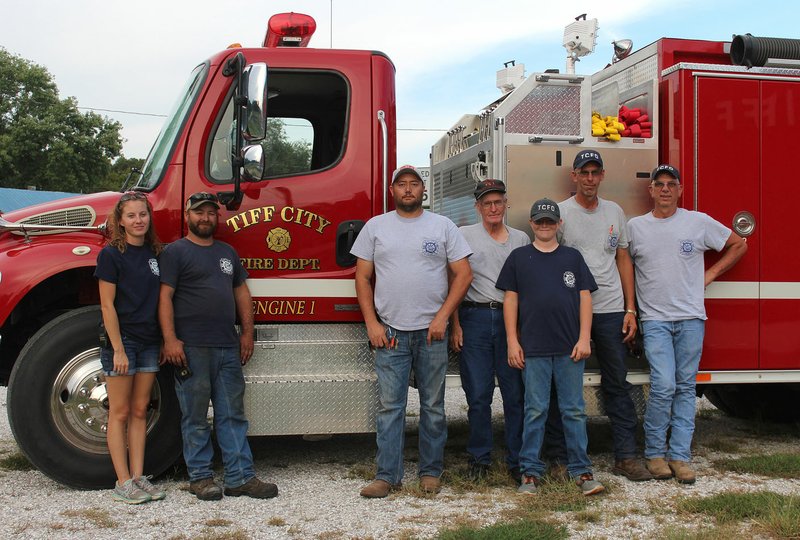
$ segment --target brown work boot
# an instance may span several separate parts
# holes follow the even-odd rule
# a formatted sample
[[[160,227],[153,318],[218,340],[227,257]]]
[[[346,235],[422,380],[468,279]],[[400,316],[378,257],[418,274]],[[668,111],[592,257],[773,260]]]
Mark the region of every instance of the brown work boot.
[[[613,474],[624,476],[629,480],[637,482],[652,480],[653,476],[641,463],[638,459],[632,458],[617,460],[612,469]]]
[[[265,499],[276,497],[278,494],[278,487],[274,484],[264,482],[255,477],[253,477],[244,484],[235,488],[226,487],[224,491],[226,496],[232,496],[236,497],[244,495],[252,498]]]
[[[424,492],[428,494],[436,494],[440,492],[441,488],[441,482],[439,478],[434,476],[424,475],[420,477],[419,483],[420,489]]]
[[[372,498],[386,498],[390,492],[399,489],[400,484],[393,486],[387,481],[380,479],[376,479],[369,484],[363,487],[360,493],[361,497]]]
[[[680,483],[685,484],[693,484],[696,480],[696,474],[686,461],[670,460],[667,465],[674,475],[675,479]]]
[[[189,492],[196,495],[199,500],[220,500],[223,496],[223,491],[214,481],[211,477],[195,481],[189,483]]]
[[[672,478],[673,474],[665,459],[663,458],[653,458],[651,459],[647,459],[647,470],[651,473],[653,478],[657,480],[666,480]]]

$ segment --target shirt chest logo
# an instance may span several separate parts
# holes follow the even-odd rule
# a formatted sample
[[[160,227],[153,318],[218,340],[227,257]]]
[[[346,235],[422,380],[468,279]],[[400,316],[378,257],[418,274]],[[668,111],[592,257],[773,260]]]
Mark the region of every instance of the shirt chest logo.
[[[680,251],[681,255],[685,256],[689,256],[695,251],[694,244],[693,240],[680,240]]]
[[[221,258],[219,262],[221,271],[227,275],[233,275],[233,265],[230,259],[225,258]]]
[[[565,285],[569,288],[575,288],[576,283],[576,279],[574,273],[570,271],[565,271],[563,274],[563,281]]]
[[[423,240],[422,245],[422,253],[427,256],[432,256],[436,255],[439,251],[439,244],[434,240]]]
[[[148,264],[151,271],[155,276],[160,276],[160,270],[158,264],[157,259],[153,258],[148,259]]]

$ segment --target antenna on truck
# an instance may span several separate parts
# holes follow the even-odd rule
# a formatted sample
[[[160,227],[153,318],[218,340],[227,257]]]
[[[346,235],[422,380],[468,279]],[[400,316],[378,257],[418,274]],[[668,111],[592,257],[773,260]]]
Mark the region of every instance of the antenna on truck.
[[[580,58],[593,52],[596,45],[597,31],[599,27],[597,19],[586,19],[586,14],[581,14],[575,18],[575,22],[571,23],[565,27],[563,41],[563,46],[567,49],[566,74],[575,74],[575,64]]]

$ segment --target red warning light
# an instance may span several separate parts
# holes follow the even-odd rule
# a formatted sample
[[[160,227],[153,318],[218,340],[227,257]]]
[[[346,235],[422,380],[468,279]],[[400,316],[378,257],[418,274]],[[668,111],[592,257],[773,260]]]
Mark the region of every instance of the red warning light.
[[[268,25],[268,30],[263,45],[265,47],[306,47],[310,40],[316,29],[316,22],[311,16],[298,13],[291,12],[273,15],[269,20]]]

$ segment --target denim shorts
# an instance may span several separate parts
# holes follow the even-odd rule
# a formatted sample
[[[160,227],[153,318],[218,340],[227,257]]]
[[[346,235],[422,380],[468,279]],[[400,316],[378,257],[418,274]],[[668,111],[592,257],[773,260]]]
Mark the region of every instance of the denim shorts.
[[[122,336],[122,341],[125,352],[128,358],[128,370],[126,375],[133,375],[137,373],[159,372],[159,359],[160,345],[156,344],[139,342],[126,336]],[[106,376],[117,376],[121,374],[114,371],[114,353],[113,348],[101,348],[101,360],[103,371]]]

